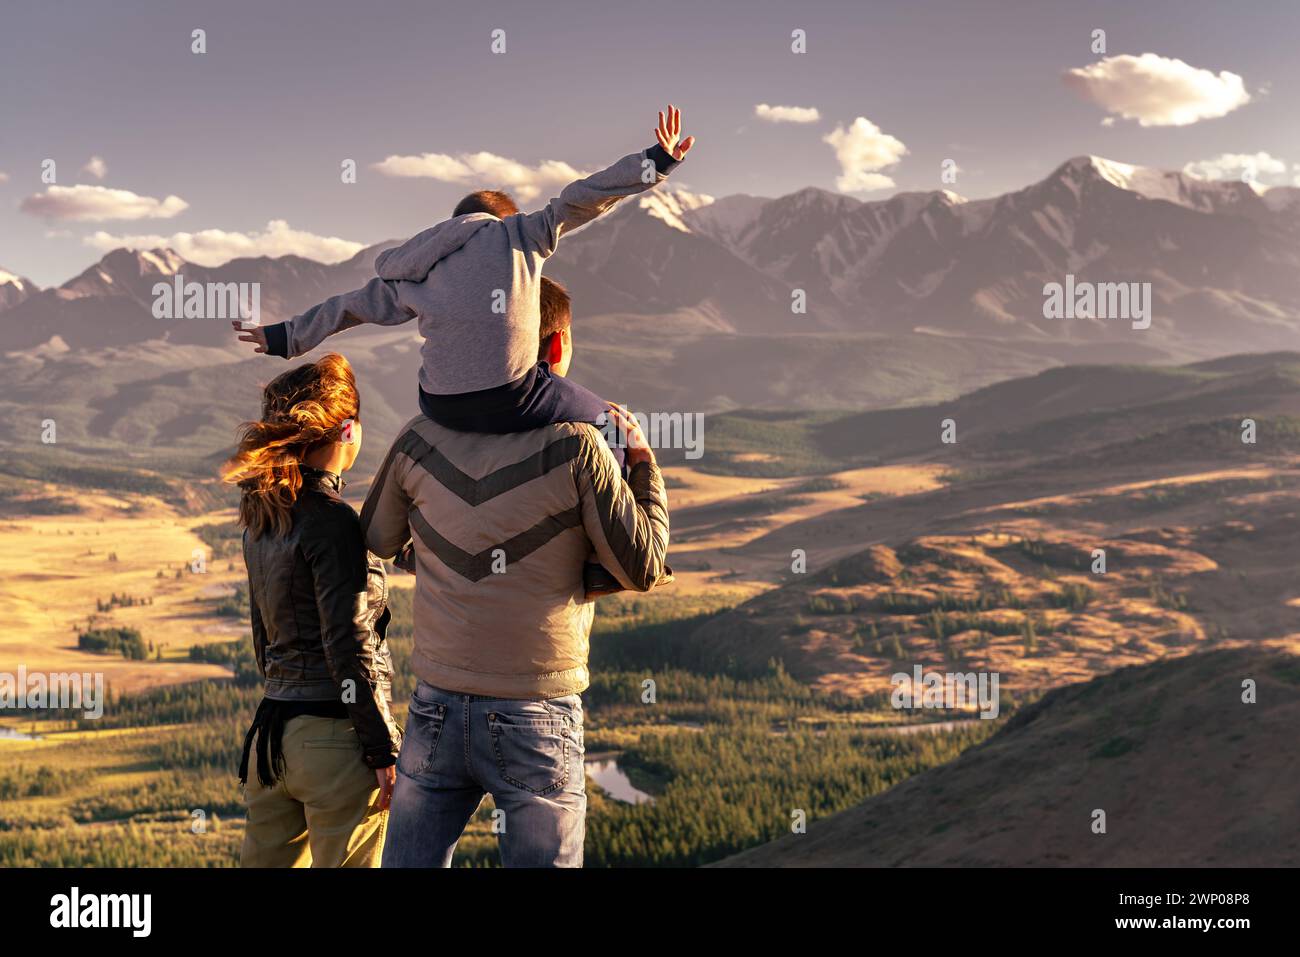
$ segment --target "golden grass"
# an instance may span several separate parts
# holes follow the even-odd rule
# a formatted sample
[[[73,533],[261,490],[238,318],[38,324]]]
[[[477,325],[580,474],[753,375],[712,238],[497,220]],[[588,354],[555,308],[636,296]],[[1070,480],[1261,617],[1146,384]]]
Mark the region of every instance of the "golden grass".
[[[840,486],[824,491],[796,492],[801,503],[730,528],[670,546],[670,562],[677,559],[675,589],[687,594],[727,587],[753,596],[775,586],[789,568],[779,561],[768,568],[737,560],[728,553],[782,527],[862,505],[868,496],[893,497],[928,491],[942,486],[943,467],[931,464],[906,464],[846,470],[826,476]],[[814,477],[768,478],[712,475],[677,466],[664,469],[669,491],[670,514],[689,509],[703,509],[749,495],[798,489]],[[704,571],[694,570],[705,563],[711,567]],[[688,523],[692,516],[682,516]]]
[[[0,525],[0,618],[6,625],[0,636],[0,669],[11,671],[22,665],[30,672],[101,672],[113,690],[132,690],[226,674],[219,666],[188,662],[184,657],[192,644],[236,638],[247,631],[247,623],[212,615],[209,599],[223,593],[246,576],[240,560],[208,560],[204,574],[189,571],[195,549],[207,549],[192,530],[198,525],[230,519],[230,512],[184,518],[157,500],[133,499],[129,510],[120,499],[92,496],[81,514],[12,519]],[[96,613],[96,603],[115,593],[152,600],[152,604],[118,607],[96,617],[104,625],[136,627],[147,641],[162,649],[163,661],[134,662],[115,657],[78,651],[75,636]]]

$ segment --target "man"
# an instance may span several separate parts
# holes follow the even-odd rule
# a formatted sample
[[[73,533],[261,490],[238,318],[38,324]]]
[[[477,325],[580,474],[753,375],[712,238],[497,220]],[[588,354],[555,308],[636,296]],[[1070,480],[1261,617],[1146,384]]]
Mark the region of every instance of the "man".
[[[453,431],[420,414],[403,429],[377,475],[360,517],[370,550],[391,559],[411,540],[416,577],[412,666],[417,678],[398,764],[383,866],[447,867],[464,827],[487,792],[499,810],[499,849],[504,866],[581,866],[586,803],[581,697],[589,682],[586,657],[595,604],[583,584],[589,554],[624,588],[646,592],[665,579],[668,519],[662,474],[634,419],[614,407],[609,414],[626,437],[627,481],[596,426],[560,422],[526,432],[496,435]],[[543,280],[541,358],[562,375],[571,359],[567,296],[559,285]]]

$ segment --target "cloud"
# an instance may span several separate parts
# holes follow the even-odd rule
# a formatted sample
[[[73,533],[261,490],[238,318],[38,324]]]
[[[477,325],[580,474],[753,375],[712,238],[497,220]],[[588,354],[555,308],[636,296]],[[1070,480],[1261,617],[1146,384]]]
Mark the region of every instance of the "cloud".
[[[836,182],[837,189],[843,192],[864,192],[893,187],[895,183],[890,177],[877,171],[897,163],[908,151],[903,143],[891,135],[883,133],[876,125],[864,117],[858,116],[847,130],[841,125],[822,139],[834,149],[842,171]]]
[[[813,123],[821,119],[820,114],[817,107],[774,106],[763,103],[755,106],[755,115],[759,118],[769,122],[778,123],[786,122],[791,123]]]
[[[105,178],[107,171],[106,163],[99,155],[93,155],[82,168],[82,171],[101,181]]]
[[[110,220],[165,219],[174,217],[188,208],[188,203],[173,194],[162,200],[136,194],[130,191],[91,185],[78,184],[70,187],[50,186],[46,192],[32,195],[22,201],[20,208],[23,212],[51,219],[96,222]]]
[[[1223,153],[1217,157],[1187,163],[1183,169],[1184,173],[1195,178],[1210,180],[1226,180],[1257,181],[1261,175],[1282,174],[1287,173],[1287,163],[1262,151],[1255,154],[1243,154]]]
[[[211,229],[194,232],[178,232],[168,236],[148,234],[142,235],[115,235],[99,231],[83,239],[84,244],[106,251],[122,247],[134,249],[171,248],[187,260],[199,265],[213,267],[241,257],[297,255],[320,262],[335,263],[351,258],[363,248],[363,244],[335,237],[323,236],[291,228],[285,220],[271,220],[263,231],[239,232]]]
[[[10,178],[8,174],[3,171],[0,171],[0,183],[8,182]]]
[[[1082,97],[1099,105],[1109,113],[1135,120],[1142,126],[1183,126],[1205,119],[1220,117],[1251,101],[1241,76],[1225,71],[1217,73],[1194,67],[1181,60],[1164,57],[1149,52],[1136,57],[1127,54],[1108,57],[1084,67],[1069,70],[1063,75],[1064,83]]]
[[[474,186],[483,189],[499,188],[510,192],[519,203],[526,204],[539,196],[543,190],[564,186],[586,174],[563,162],[547,160],[534,167],[487,152],[465,153],[453,156],[447,154],[427,153],[416,155],[392,155],[371,166],[385,176],[425,178]]]

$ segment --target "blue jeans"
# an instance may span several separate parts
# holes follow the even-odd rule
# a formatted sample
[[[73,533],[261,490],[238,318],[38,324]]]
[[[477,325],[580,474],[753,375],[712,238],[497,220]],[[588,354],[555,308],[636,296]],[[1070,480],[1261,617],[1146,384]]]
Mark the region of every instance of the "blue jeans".
[[[449,867],[458,839],[486,793],[492,795],[497,812],[494,822],[502,864],[507,867],[582,867],[586,806],[582,703],[579,694],[543,700],[515,700],[480,697],[441,690],[420,681],[412,695],[405,736],[400,750],[382,867]]]

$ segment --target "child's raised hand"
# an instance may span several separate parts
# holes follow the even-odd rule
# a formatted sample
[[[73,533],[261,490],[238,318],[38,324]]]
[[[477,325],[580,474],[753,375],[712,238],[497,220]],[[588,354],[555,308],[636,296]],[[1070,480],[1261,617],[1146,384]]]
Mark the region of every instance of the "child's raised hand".
[[[239,341],[254,343],[256,354],[267,354],[267,341],[264,327],[253,325],[246,326],[241,322],[237,320],[232,322],[232,327],[237,333],[241,333],[238,337]]]
[[[661,110],[658,115],[659,119],[656,135],[659,143],[666,152],[676,160],[681,161],[693,145],[695,140],[694,136],[689,136],[680,141],[681,119],[679,110],[668,104],[667,114]]]

